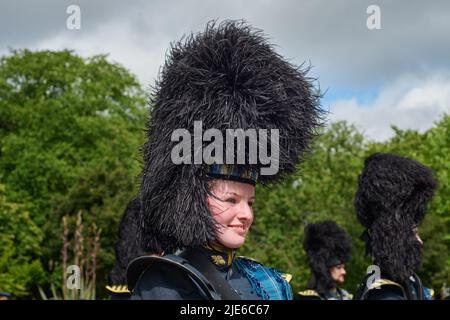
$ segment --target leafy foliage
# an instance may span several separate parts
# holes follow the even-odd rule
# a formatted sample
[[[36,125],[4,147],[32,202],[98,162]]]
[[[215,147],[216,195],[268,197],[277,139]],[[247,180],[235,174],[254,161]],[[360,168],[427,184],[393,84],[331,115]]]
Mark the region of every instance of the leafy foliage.
[[[12,52],[0,59],[0,180],[6,187],[6,196],[14,203],[26,203],[30,219],[36,226],[41,234],[41,239],[35,244],[40,246],[40,262],[49,277],[48,281],[53,281],[50,276],[61,263],[60,253],[62,228],[61,221],[63,215],[74,215],[80,211],[86,212],[86,222],[89,226],[94,222],[103,230],[102,247],[107,249],[99,254],[99,273],[102,280],[113,262],[113,249],[118,221],[125,205],[136,192],[136,178],[139,173],[139,147],[142,143],[145,118],[145,96],[136,78],[121,66],[107,61],[106,56],[96,56],[84,59],[69,51],[52,52],[48,51],[32,52],[26,49]],[[19,292],[12,290],[14,295]]]
[[[30,283],[42,283],[44,279],[44,273],[39,258],[41,251],[40,244],[43,240],[43,236],[42,232],[32,220],[29,211],[21,204],[11,202],[6,198],[4,185],[0,184],[0,287],[2,291],[13,292],[16,297],[23,297],[29,295]]]

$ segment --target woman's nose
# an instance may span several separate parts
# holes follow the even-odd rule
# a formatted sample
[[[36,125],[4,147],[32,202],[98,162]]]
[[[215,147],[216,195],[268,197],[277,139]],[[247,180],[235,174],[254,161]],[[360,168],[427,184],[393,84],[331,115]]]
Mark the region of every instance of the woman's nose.
[[[238,218],[242,219],[246,219],[247,220],[251,219],[253,215],[252,210],[252,208],[245,202],[244,202],[240,205],[239,210]]]

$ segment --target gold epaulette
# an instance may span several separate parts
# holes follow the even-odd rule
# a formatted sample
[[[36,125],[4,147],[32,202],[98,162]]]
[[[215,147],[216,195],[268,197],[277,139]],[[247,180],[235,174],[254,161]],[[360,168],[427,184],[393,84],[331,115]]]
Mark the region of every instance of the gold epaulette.
[[[113,293],[130,293],[126,285],[113,285],[111,286],[107,285],[106,288],[109,291]]]
[[[429,292],[430,292],[430,296],[433,298],[434,298],[435,292],[432,288],[428,288]]]
[[[314,290],[304,290],[306,291],[302,291],[298,292],[298,295],[305,296],[311,296],[320,297],[318,293]]]
[[[379,288],[386,285],[394,286],[400,288],[404,296],[406,296],[406,294],[404,288],[399,284],[393,281],[386,279],[379,279],[377,280],[369,286],[368,290]]]
[[[281,275],[289,284],[292,279],[292,274],[284,273],[281,274]]]
[[[379,279],[377,280],[369,286],[369,290],[370,290],[381,287],[381,286],[386,285],[391,285],[399,287],[403,289],[403,287],[399,284],[393,281],[386,279]]]

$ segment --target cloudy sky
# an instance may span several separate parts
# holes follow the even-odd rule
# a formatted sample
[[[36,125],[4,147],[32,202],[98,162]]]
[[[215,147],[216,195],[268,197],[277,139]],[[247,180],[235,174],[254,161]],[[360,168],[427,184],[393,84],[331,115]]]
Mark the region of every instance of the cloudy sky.
[[[0,55],[7,54],[9,48],[56,49],[69,48],[84,56],[108,52],[111,61],[119,62],[137,75],[145,87],[153,83],[170,43],[191,32],[201,31],[210,19],[244,19],[266,33],[279,52],[295,64],[310,63],[313,67],[311,75],[318,78],[322,90],[327,90],[322,103],[324,108],[330,111],[329,121],[346,120],[355,124],[369,137],[376,140],[384,140],[392,135],[391,125],[424,131],[445,112],[450,112],[450,1],[444,0],[423,1],[355,0],[326,1],[322,0],[249,0],[245,1],[187,0],[132,0],[128,1],[50,0],[31,1],[15,0],[1,0],[0,5]],[[81,30],[70,30],[65,26],[69,15],[66,10],[73,3],[81,8]],[[380,7],[381,29],[369,30],[366,20],[374,15],[366,11],[372,3]]]

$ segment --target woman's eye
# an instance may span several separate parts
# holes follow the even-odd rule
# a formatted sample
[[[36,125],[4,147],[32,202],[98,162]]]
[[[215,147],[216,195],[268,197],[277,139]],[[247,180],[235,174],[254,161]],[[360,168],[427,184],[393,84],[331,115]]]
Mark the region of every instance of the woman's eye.
[[[253,202],[248,202],[249,207],[252,207],[253,206]]]
[[[228,198],[224,201],[234,204],[236,204],[237,203],[236,199],[232,198]]]

